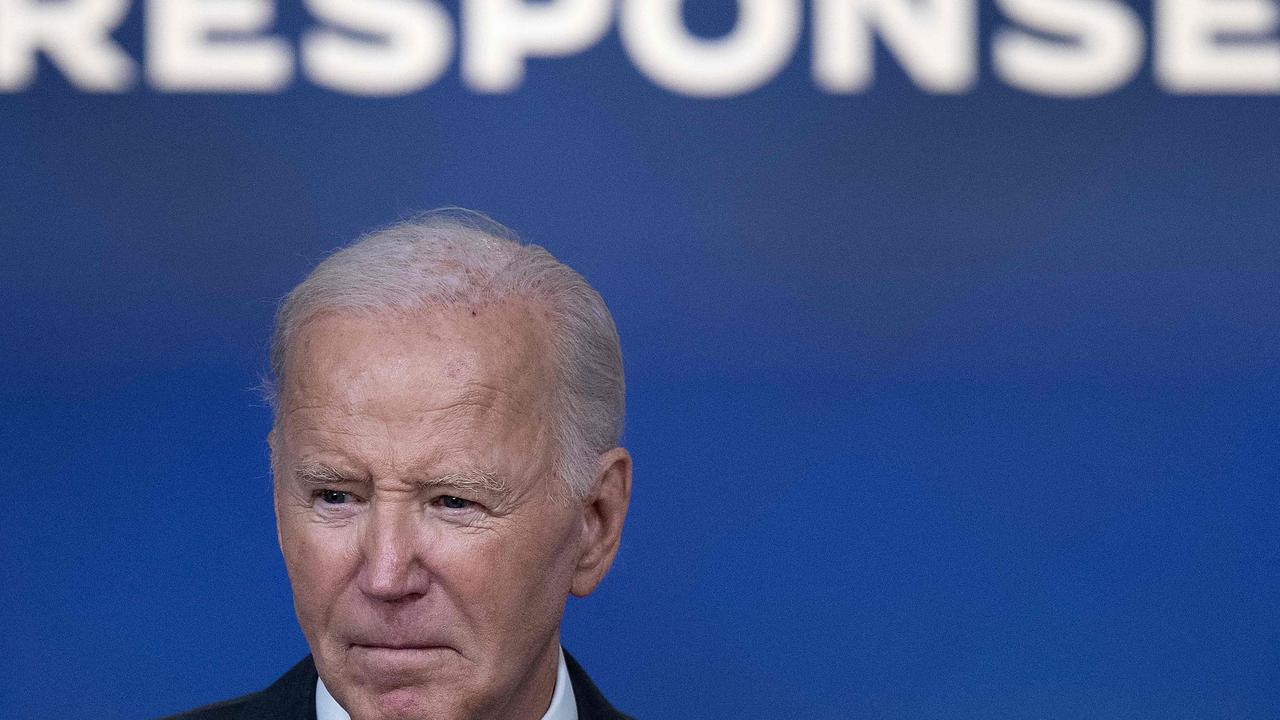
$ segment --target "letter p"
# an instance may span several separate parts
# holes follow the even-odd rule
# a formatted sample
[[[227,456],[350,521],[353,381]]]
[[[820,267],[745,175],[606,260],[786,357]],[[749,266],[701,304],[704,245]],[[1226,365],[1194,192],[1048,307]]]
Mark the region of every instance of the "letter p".
[[[526,58],[566,56],[590,47],[604,35],[612,16],[612,0],[537,0],[533,2],[522,0],[464,0],[462,10],[462,31],[463,37],[462,74],[465,82],[474,90],[493,93],[510,92],[523,81]]]

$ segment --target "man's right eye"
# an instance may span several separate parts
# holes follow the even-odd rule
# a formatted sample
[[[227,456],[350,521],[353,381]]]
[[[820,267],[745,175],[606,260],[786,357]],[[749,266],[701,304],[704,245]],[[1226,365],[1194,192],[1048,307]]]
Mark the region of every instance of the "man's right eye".
[[[344,491],[330,490],[326,489],[317,491],[316,496],[327,504],[344,504],[350,499],[350,495]]]

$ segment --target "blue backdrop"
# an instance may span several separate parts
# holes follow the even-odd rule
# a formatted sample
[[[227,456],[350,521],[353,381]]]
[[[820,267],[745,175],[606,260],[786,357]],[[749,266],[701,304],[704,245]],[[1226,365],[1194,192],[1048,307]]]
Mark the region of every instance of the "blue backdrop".
[[[629,61],[616,32],[571,57],[532,60],[519,88],[494,95],[469,88],[455,63],[426,90],[375,100],[327,90],[299,78],[275,93],[84,92],[44,57],[30,86],[0,95],[0,452],[7,491],[1,542],[0,714],[17,718],[146,718],[260,688],[305,653],[273,531],[265,441],[270,418],[256,395],[274,303],[330,249],[415,210],[450,204],[485,210],[580,270],[609,300],[622,336],[630,389],[626,441],[636,458],[635,494],[619,560],[599,592],[569,607],[564,639],[616,705],[642,718],[1274,718],[1280,710],[1280,482],[1280,292],[1280,97],[1179,96],[1158,85],[1147,59],[1130,83],[1088,99],[1054,98],[1014,89],[993,76],[987,53],[998,16],[982,5],[977,81],[958,95],[927,92],[881,46],[872,87],[850,95],[825,92],[811,79],[807,33],[781,74],[756,90],[718,99],[691,97],[655,85]],[[705,37],[734,27],[732,2],[687,6],[686,22]],[[133,7],[113,38],[142,64],[144,10]],[[310,22],[301,10],[282,8],[271,30],[292,44]]]

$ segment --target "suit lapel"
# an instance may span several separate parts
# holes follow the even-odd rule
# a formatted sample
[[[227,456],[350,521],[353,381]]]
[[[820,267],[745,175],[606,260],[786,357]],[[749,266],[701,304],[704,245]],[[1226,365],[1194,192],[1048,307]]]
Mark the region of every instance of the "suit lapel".
[[[627,716],[617,711],[599,691],[578,662],[566,651],[565,656],[566,665],[573,688],[579,720],[633,720]]]
[[[317,676],[312,657],[307,656],[270,686],[250,699],[241,710],[238,720],[316,720],[315,696]]]

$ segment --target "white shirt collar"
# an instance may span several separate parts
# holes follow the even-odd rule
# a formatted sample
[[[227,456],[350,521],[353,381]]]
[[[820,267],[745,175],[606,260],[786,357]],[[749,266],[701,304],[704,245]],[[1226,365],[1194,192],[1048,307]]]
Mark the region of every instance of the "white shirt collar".
[[[540,720],[578,720],[576,703],[562,647],[559,652],[558,668],[555,688],[548,708]],[[329,692],[322,680],[318,678],[316,688],[316,712],[317,720],[350,720],[350,716]]]

